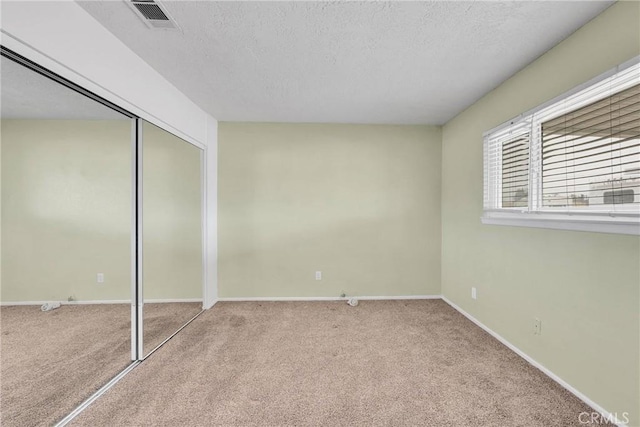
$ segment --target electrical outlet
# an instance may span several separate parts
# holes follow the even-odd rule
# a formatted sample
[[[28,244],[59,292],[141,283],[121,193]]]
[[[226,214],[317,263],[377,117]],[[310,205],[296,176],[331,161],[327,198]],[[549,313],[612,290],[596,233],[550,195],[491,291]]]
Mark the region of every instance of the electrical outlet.
[[[534,334],[536,335],[540,335],[541,333],[541,320],[537,318],[535,318],[534,321]]]
[[[471,296],[473,300],[477,299],[477,291],[475,287],[472,287],[471,290]]]
[[[322,280],[322,272],[320,271],[316,271],[315,274],[315,280],[320,281],[318,280]]]
[[[97,273],[97,283],[101,284],[104,283],[104,273]]]

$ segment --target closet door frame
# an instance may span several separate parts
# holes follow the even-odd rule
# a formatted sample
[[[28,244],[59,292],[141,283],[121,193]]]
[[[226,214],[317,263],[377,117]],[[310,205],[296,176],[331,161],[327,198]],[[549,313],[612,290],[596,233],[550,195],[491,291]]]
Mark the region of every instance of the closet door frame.
[[[132,320],[131,341],[132,361],[144,359],[143,344],[143,277],[143,178],[143,134],[142,119],[137,118],[132,121],[132,136],[131,141],[132,157],[132,228],[131,248],[132,270],[131,289],[132,293],[131,302],[131,316]]]

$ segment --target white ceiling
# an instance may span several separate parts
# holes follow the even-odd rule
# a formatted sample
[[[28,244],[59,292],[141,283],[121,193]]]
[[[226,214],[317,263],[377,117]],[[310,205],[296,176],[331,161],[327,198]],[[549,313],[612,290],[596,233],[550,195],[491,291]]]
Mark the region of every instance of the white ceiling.
[[[67,119],[90,120],[109,120],[128,119],[127,117],[101,104],[27,68],[5,57],[1,57],[0,62],[1,89],[0,94],[0,117],[4,119]]]
[[[238,121],[443,124],[604,10],[613,2],[589,1],[445,2],[242,2],[166,1],[162,2],[183,31],[149,30],[123,1],[88,1],[79,4],[148,63],[202,108],[220,121]]]

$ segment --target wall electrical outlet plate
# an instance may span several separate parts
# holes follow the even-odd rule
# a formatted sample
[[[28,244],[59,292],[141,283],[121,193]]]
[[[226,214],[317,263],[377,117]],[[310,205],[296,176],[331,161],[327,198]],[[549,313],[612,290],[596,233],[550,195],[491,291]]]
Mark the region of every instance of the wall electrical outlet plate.
[[[535,318],[534,321],[534,334],[536,335],[540,335],[541,333],[541,320],[537,318]]]

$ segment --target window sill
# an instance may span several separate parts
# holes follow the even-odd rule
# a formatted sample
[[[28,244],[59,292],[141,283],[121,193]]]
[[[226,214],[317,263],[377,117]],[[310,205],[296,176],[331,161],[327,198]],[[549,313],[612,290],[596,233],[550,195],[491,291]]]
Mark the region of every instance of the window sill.
[[[505,211],[485,211],[481,219],[483,224],[509,226],[539,228],[580,231],[617,234],[636,235],[640,235],[640,217],[636,215],[631,215],[616,217],[612,217],[607,215],[581,214],[559,214],[543,212],[536,213]]]

